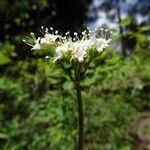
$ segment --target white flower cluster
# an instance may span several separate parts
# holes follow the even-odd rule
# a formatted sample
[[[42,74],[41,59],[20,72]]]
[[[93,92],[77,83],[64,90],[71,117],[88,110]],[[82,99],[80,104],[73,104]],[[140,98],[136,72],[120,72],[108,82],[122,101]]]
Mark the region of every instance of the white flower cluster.
[[[111,32],[108,32],[108,30],[102,28],[98,30],[99,29],[90,30],[89,28],[86,30],[81,33],[83,34],[74,33],[74,38],[71,37],[69,32],[65,33],[65,36],[60,36],[56,30],[55,33],[52,27],[50,29],[51,32],[49,33],[47,27],[44,33],[44,37],[43,38],[39,37],[37,39],[32,35],[34,42],[36,44],[32,45],[32,50],[37,49],[41,49],[45,46],[48,46],[55,45],[55,54],[53,57],[54,61],[56,61],[59,59],[61,59],[67,56],[68,57],[69,55],[69,59],[76,59],[80,62],[83,62],[86,57],[88,56],[89,52],[90,49],[94,49],[99,52],[101,52],[107,47],[108,47],[111,40]],[[46,58],[49,58],[49,56],[46,56]],[[99,31],[99,35],[98,33]]]

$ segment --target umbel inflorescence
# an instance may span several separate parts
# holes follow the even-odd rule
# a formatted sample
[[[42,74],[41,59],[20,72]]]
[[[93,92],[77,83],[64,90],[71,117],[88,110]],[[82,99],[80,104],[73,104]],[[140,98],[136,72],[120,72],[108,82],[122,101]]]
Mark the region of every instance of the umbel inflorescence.
[[[106,29],[101,28],[101,29],[97,30],[99,29],[90,30],[88,27],[86,31],[85,29],[81,34],[79,34],[75,32],[74,33],[72,38],[69,32],[66,32],[64,36],[59,35],[57,29],[55,32],[54,30],[51,26],[50,29],[46,28],[45,31],[43,27],[41,27],[42,31],[43,37],[39,37],[36,39],[33,32],[32,34],[31,32],[32,41],[33,39],[34,44],[29,44],[25,39],[24,42],[25,42],[33,48],[31,50],[49,49],[47,48],[53,49],[53,55],[47,56],[45,57],[48,58],[52,58],[54,62],[60,59],[67,59],[71,60],[75,59],[79,62],[83,62],[89,56],[91,51],[96,52],[100,54],[106,47],[108,47],[111,40],[111,32],[110,32]]]

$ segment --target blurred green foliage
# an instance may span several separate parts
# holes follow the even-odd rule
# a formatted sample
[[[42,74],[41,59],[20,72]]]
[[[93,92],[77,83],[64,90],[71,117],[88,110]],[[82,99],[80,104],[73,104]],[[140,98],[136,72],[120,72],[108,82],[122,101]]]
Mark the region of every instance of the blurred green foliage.
[[[24,0],[20,1],[15,1],[10,5],[11,1],[6,1],[2,0],[0,3],[0,17],[6,14],[6,20],[0,23],[1,27],[0,58],[0,150],[71,150],[75,149],[77,141],[77,109],[74,88],[71,82],[61,69],[57,68],[53,62],[45,60],[43,54],[33,54],[26,45],[21,41],[23,35],[32,29],[38,30],[39,25],[51,25],[50,21],[63,32],[67,29],[74,30],[80,28],[82,17],[79,18],[72,16],[69,26],[65,20],[62,21],[59,10],[60,5],[59,1],[28,1]],[[140,117],[140,112],[150,108],[150,67],[147,33],[149,26],[139,26],[137,30],[130,30],[124,33],[124,35],[131,45],[130,49],[133,53],[125,59],[118,52],[114,51],[116,48],[112,47],[104,52],[89,68],[86,79],[82,82],[85,122],[85,150],[131,150],[134,146],[134,137],[130,134],[135,125],[139,123]],[[121,22],[121,25],[127,27],[133,23],[129,17]],[[78,10],[81,11],[79,5],[71,5]],[[130,43],[132,39],[136,39],[134,43]],[[40,18],[41,12],[45,17]],[[66,23],[66,27],[62,26]],[[57,22],[60,18],[60,23]],[[117,36],[113,38],[116,40]]]

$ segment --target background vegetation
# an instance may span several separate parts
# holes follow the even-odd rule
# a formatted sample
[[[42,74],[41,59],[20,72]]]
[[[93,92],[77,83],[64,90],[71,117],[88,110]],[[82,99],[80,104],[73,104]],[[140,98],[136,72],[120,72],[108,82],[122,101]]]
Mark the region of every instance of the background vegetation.
[[[67,76],[51,62],[46,61],[43,55],[36,55],[30,51],[30,47],[26,46],[21,40],[31,31],[40,34],[39,30],[42,25],[47,27],[52,26],[63,33],[68,30],[72,32],[76,31],[80,32],[86,25],[88,21],[96,18],[90,18],[88,14],[89,7],[93,1],[59,0],[23,0],[19,1],[15,0],[1,0],[0,3],[0,149],[5,150],[72,150],[76,148],[77,136],[77,110],[73,87]],[[117,9],[118,15],[119,36],[114,29],[114,35],[112,45],[94,64],[90,66],[86,80],[82,82],[84,104],[85,124],[85,150],[144,150],[148,145],[143,144],[143,139],[150,134],[150,129],[146,123],[141,124],[143,116],[149,114],[150,104],[150,77],[149,42],[148,44],[150,26],[144,21],[140,24],[138,24],[135,17],[137,12],[132,7],[129,12],[129,17],[119,19],[120,11],[119,12],[120,5],[115,6],[109,1],[104,1],[98,9],[104,8],[106,13],[113,9]],[[119,43],[120,47],[120,52],[115,51],[119,47],[114,43]],[[145,12],[138,10],[138,13],[147,13],[146,4]],[[137,5],[141,3],[137,1]],[[120,3],[116,0],[115,3]]]

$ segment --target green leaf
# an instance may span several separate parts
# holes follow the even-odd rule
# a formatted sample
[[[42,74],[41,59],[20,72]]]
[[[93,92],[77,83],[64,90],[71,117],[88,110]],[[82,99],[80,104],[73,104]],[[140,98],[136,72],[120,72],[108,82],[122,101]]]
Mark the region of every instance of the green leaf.
[[[144,34],[136,34],[136,38],[138,42],[142,43],[145,42],[146,38]]]
[[[1,133],[0,134],[0,139],[8,139],[9,137],[7,134]]]
[[[120,24],[120,25],[125,26],[129,25],[131,23],[131,19],[132,18],[128,17],[124,19],[123,19]]]
[[[140,30],[138,31],[149,31],[150,29],[150,25],[147,25],[145,26],[137,28]]]
[[[73,83],[69,81],[67,81],[63,84],[63,88],[66,90],[69,90],[73,88]]]
[[[113,58],[112,58],[108,60],[107,61],[108,64],[116,64],[118,61],[119,63],[120,57],[115,57]]]
[[[3,65],[8,63],[12,60],[10,58],[2,53],[0,53],[0,65]]]

